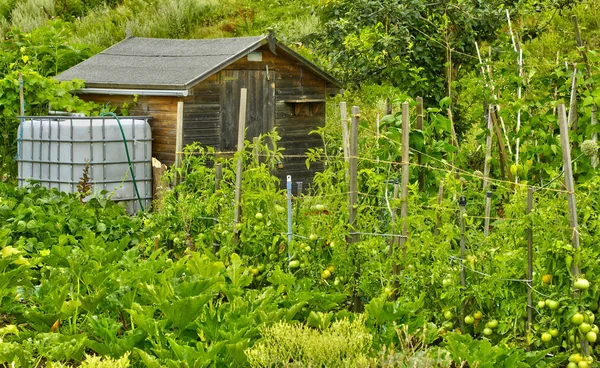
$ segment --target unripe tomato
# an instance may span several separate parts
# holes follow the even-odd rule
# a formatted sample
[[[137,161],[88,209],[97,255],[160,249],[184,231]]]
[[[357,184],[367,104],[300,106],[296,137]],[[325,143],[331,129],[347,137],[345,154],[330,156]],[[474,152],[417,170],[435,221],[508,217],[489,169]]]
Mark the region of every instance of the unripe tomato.
[[[545,308],[546,304],[544,300],[542,300],[538,301],[538,305],[537,303],[539,309],[541,309]]]
[[[576,354],[572,354],[569,358],[569,362],[572,362],[577,363],[583,360],[583,356],[580,355],[582,354],[577,353]]]
[[[493,332],[494,331],[490,328],[487,328],[487,327],[483,329],[483,334],[486,336],[490,336]]]
[[[493,329],[497,327],[498,325],[498,321],[494,319],[495,320],[490,320],[490,321],[486,323],[485,327]]]
[[[541,334],[541,339],[543,342],[547,342],[551,341],[552,337],[551,333],[545,332]]]
[[[578,368],[588,368],[589,366],[588,362],[584,360],[583,360],[579,362],[578,363]]]
[[[554,310],[558,309],[560,307],[560,303],[558,301],[552,300],[546,300],[546,303],[549,308],[549,309]]]
[[[594,323],[595,319],[595,316],[592,311],[587,310],[589,311],[585,311],[584,316],[585,321],[591,324]]]
[[[552,337],[556,337],[560,334],[559,333],[558,329],[554,328],[553,328],[548,331],[551,335]]]
[[[312,233],[309,235],[309,239],[312,241],[314,241],[318,239],[318,236],[316,234]]]
[[[483,317],[483,313],[480,311],[476,311],[473,316],[477,320],[481,320]]]
[[[329,270],[325,269],[326,270],[322,271],[321,276],[322,279],[327,279],[331,277],[331,272]]]
[[[578,367],[577,363],[571,362],[569,364],[568,362],[567,368],[578,368]]]
[[[577,289],[582,290],[586,290],[589,288],[590,284],[588,280],[582,278],[578,278],[574,283],[574,287]]]
[[[574,314],[571,319],[571,322],[576,325],[581,325],[584,321],[584,316],[580,313],[578,312]]]
[[[448,310],[444,312],[444,318],[448,320],[452,319],[454,317],[454,313],[453,315],[452,311]]]
[[[255,218],[259,220],[263,218],[263,214],[259,212],[255,214]]]
[[[597,334],[600,332],[600,330],[597,325],[592,325],[592,327],[591,331],[592,331]]]
[[[579,325],[579,330],[584,334],[591,331],[591,325],[587,323],[584,322]]]
[[[293,260],[289,262],[289,267],[292,268],[296,268],[300,267],[300,261],[298,260]]]
[[[464,319],[464,321],[465,323],[471,325],[469,324],[473,324],[475,320],[473,316],[469,315],[467,315]]]
[[[595,332],[591,331],[590,331],[586,333],[586,338],[588,342],[592,343],[596,342],[597,338],[597,334]]]

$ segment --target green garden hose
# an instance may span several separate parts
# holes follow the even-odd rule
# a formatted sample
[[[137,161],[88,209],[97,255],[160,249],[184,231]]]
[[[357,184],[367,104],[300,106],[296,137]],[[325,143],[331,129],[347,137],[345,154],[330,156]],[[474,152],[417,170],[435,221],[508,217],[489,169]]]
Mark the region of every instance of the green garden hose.
[[[131,173],[134,187],[142,212],[144,211],[144,208],[141,197],[139,193],[138,187],[133,168],[133,165],[131,161],[129,152],[127,142],[123,128],[119,118],[115,113],[111,112],[104,112],[99,115],[102,116],[111,116],[116,119],[119,126],[125,148],[127,158],[129,166],[130,172]]]

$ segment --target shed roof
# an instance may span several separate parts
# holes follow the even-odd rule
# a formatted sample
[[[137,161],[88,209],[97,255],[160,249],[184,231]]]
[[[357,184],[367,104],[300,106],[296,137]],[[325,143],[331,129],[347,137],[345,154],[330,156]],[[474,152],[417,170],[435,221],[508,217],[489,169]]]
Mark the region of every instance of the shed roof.
[[[85,80],[88,88],[136,88],[145,89],[149,88],[181,90],[189,88],[223,68],[231,64],[267,43],[278,52],[281,51],[298,60],[311,70],[334,86],[340,86],[339,82],[312,63],[270,36],[265,36],[214,39],[195,39],[185,40],[130,37],[56,76],[59,81],[78,79]]]

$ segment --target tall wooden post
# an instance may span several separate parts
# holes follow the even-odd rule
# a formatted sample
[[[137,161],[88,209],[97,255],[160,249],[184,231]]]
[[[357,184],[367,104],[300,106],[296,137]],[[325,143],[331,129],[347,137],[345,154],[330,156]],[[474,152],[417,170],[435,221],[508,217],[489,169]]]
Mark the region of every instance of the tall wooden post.
[[[503,179],[505,179],[507,175],[510,181],[514,181],[512,174],[507,168],[508,164],[508,156],[506,151],[506,147],[504,143],[504,140],[502,136],[502,132],[497,120],[496,112],[495,111],[493,105],[490,105],[490,113],[492,124],[494,127],[500,150],[500,166]]]
[[[491,163],[492,138],[493,132],[493,127],[491,115],[490,105],[486,104],[485,109],[485,116],[487,124],[486,125],[488,131],[486,139],[484,168],[483,189],[485,191],[489,184],[489,178]]]
[[[416,97],[417,107],[417,115],[416,128],[422,132],[424,128],[424,112],[423,97]],[[422,154],[419,152],[417,156],[417,160],[419,173],[419,191],[425,191],[425,183],[426,173],[423,167],[421,167],[422,163]]]
[[[241,88],[240,95],[240,104],[238,128],[238,136],[237,149],[238,157],[236,167],[235,201],[234,204],[234,225],[233,229],[234,235],[234,244],[237,245],[239,241],[239,232],[236,225],[239,223],[241,212],[241,197],[242,175],[243,154],[244,148],[245,128],[246,120],[247,88]]]
[[[348,239],[348,245],[359,242],[359,236],[356,229],[357,201],[358,158],[358,128],[360,116],[360,110],[358,106],[352,106],[352,121],[350,135],[349,160],[349,223],[350,235]],[[353,310],[359,313],[362,309],[362,304],[358,290],[361,268],[359,260],[356,260],[355,279],[355,288],[353,294]]]
[[[597,123],[597,116],[598,108],[595,102],[592,106],[591,111],[591,125],[596,125]],[[591,158],[592,168],[596,169],[598,162],[598,156],[595,152]],[[598,135],[595,131],[592,136],[592,141],[596,143],[597,143],[598,139]]]
[[[176,132],[176,145],[175,167],[179,168],[181,166],[181,162],[183,147],[183,105],[184,105],[183,101],[178,101],[177,106]]]
[[[222,163],[215,163],[215,193],[218,193],[220,189],[222,177]],[[215,254],[220,250],[220,245],[218,241],[215,236],[213,239],[213,253]],[[214,211],[213,218],[213,224],[216,226],[218,222],[219,209],[218,204]]]
[[[347,111],[346,102],[340,102],[340,111],[342,131],[342,142],[345,162],[347,163],[349,162],[349,139],[348,124]]]
[[[533,316],[532,312],[533,310],[532,285],[533,273],[533,237],[532,226],[530,222],[527,231],[528,261],[527,284],[528,288],[527,293],[527,321],[525,330],[528,337],[528,344],[530,344],[529,337],[531,335],[531,331]],[[533,207],[533,188],[529,186],[527,194],[527,215],[531,214]]]

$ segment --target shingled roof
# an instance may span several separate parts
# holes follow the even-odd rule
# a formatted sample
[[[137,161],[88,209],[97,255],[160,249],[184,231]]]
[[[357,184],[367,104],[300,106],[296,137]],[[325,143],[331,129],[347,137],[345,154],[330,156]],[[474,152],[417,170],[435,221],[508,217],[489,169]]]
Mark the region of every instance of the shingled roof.
[[[339,82],[312,63],[284,45],[266,35],[266,36],[213,39],[195,39],[185,40],[130,37],[56,76],[59,81],[78,79],[85,80],[87,88],[129,88],[188,89],[223,68],[231,64],[269,42],[271,48],[289,55],[303,63],[308,68],[335,86],[340,86]]]

